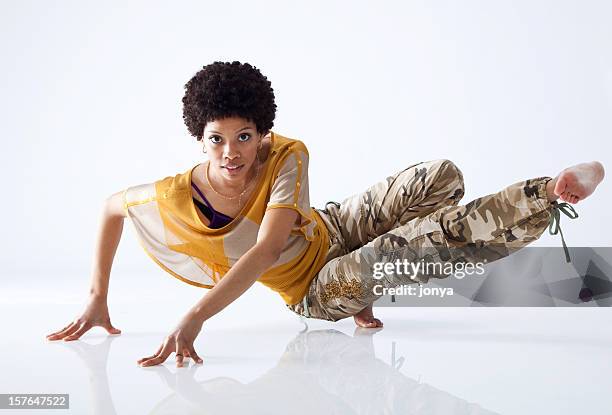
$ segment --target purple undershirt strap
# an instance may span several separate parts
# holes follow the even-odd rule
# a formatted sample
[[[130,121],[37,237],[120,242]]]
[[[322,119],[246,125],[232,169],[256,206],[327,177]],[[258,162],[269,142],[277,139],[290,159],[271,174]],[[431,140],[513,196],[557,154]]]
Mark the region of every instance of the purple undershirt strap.
[[[211,220],[212,222],[215,218],[215,216],[219,216],[225,219],[233,220],[234,219],[222,213],[215,210],[207,199],[197,186],[196,184],[192,182],[192,185],[211,211],[213,215],[213,220]]]

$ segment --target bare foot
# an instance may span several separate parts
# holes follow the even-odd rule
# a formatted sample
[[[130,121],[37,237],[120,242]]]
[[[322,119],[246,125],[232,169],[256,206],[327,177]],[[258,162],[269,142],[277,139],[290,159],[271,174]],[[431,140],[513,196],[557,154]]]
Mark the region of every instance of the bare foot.
[[[360,327],[368,328],[372,328],[383,327],[382,321],[374,317],[372,304],[371,304],[365,308],[358,313],[353,316],[356,324]]]
[[[555,178],[547,183],[547,194],[550,201],[560,198],[564,201],[574,204],[586,198],[592,194],[599,183],[603,180],[605,173],[603,165],[597,161],[582,163],[565,169]]]

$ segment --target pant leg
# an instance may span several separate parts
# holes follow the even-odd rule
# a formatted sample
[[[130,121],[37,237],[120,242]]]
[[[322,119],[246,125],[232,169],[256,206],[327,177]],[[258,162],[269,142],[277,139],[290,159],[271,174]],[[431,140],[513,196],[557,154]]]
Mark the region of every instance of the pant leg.
[[[463,176],[459,169],[450,160],[433,160],[412,165],[372,186],[365,191],[347,198],[340,203],[329,202],[326,207],[331,227],[339,235],[347,253],[366,244],[381,235],[396,227],[400,226],[417,217],[424,216],[444,206],[456,205],[464,194]]]
[[[414,275],[409,278],[404,274],[386,276],[380,280],[373,279],[375,262],[393,262],[398,259],[417,262],[423,259],[429,262],[490,262],[504,257],[537,239],[548,225],[552,205],[547,199],[545,186],[551,177],[541,177],[516,183],[497,193],[477,199],[463,206],[444,206],[423,216],[417,211],[416,216],[394,227],[357,249],[335,258],[326,263],[312,283],[304,301],[303,308],[307,309],[307,316],[335,321],[355,314],[380,297],[373,292],[374,285],[381,284],[387,288],[403,284],[427,282],[430,277],[443,278],[448,275]],[[397,190],[385,195],[392,198],[402,198],[401,186],[395,186]],[[408,217],[412,207],[397,216]],[[304,311],[298,304],[294,311],[299,313]],[[448,168],[449,163],[441,163],[438,167]],[[420,204],[429,204],[426,197]],[[369,221],[376,223],[376,216]]]
[[[323,210],[316,209],[328,230],[330,246],[325,262],[346,254],[364,245],[394,228],[400,226],[417,217],[421,217],[433,212],[442,207],[456,205],[464,194],[464,184],[462,172],[450,160],[440,159],[414,164],[377,183],[361,193],[348,197],[340,203],[332,201],[328,202]],[[306,315],[307,303],[301,304],[287,306],[300,315]]]

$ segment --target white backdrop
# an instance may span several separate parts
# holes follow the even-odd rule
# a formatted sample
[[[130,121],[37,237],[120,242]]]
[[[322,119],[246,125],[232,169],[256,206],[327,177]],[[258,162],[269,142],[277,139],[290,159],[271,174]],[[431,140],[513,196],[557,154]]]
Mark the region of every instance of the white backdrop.
[[[273,131],[305,142],[310,152],[311,205],[319,208],[327,200],[340,200],[417,161],[449,157],[462,169],[466,183],[465,202],[531,176],[551,175],[576,162],[598,159],[611,171],[612,33],[612,5],[604,1],[442,1],[378,2],[352,1],[312,2],[250,1],[160,2],[3,1],[0,19],[2,62],[0,69],[3,197],[2,282],[27,285],[48,281],[51,275],[69,275],[86,288],[101,205],[107,196],[130,185],[148,182],[186,170],[202,159],[200,147],[183,126],[181,101],[184,83],[201,67],[216,60],[248,62],[258,67],[272,82],[279,110]],[[609,219],[611,181],[608,177],[593,197],[575,206],[581,217],[573,222],[563,217],[562,226],[569,246],[611,246]],[[139,272],[167,277],[141,250],[130,223],[126,222],[113,273]],[[560,239],[545,234],[536,245],[560,246]],[[151,284],[161,284],[162,278],[153,278]],[[182,284],[167,276],[170,285]]]

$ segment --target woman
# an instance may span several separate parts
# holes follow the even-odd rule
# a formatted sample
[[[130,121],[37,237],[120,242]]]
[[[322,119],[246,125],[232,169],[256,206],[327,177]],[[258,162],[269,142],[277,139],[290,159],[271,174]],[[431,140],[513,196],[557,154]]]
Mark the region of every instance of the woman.
[[[184,120],[190,133],[200,141],[209,160],[182,173],[148,184],[133,186],[107,199],[97,244],[89,303],[81,316],[62,329],[47,336],[48,340],[76,340],[93,326],[102,326],[113,335],[121,332],[110,323],[107,300],[110,269],[122,231],[124,218],[129,216],[148,255],[165,270],[186,283],[211,289],[184,317],[153,355],[137,360],[142,367],[163,363],[173,351],[179,367],[186,356],[201,364],[193,344],[204,322],[236,299],[257,280],[279,293],[292,311],[303,316],[334,321],[350,316],[362,327],[381,327],[383,323],[372,315],[372,304],[380,295],[372,287],[378,283],[390,288],[401,284],[426,282],[430,276],[442,279],[448,275],[403,274],[395,273],[376,281],[373,277],[374,264],[401,258],[416,262],[424,258],[439,262],[467,262],[499,259],[538,238],[552,219],[558,219],[559,211],[575,213],[567,203],[557,204],[557,198],[574,204],[590,195],[605,176],[600,162],[583,163],[564,170],[555,178],[541,177],[520,182],[460,207],[458,203],[464,193],[461,171],[449,160],[437,160],[415,164],[341,203],[328,202],[323,210],[310,207],[308,181],[308,152],[304,143],[271,132],[276,109],[271,83],[253,66],[236,62],[215,62],[199,71],[185,86]]]

